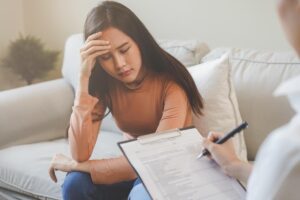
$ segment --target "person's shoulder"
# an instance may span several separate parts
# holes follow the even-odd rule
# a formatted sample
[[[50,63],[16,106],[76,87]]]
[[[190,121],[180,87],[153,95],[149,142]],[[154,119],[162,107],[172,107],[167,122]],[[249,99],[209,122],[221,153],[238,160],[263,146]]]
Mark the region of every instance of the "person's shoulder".
[[[167,81],[166,84],[165,91],[168,93],[174,93],[174,92],[176,93],[185,94],[184,89],[175,81],[171,79]]]
[[[177,86],[175,85],[179,85],[167,74],[163,73],[152,72],[149,76],[149,84],[151,84],[153,86],[158,86],[165,89],[168,88],[172,87],[172,88]]]

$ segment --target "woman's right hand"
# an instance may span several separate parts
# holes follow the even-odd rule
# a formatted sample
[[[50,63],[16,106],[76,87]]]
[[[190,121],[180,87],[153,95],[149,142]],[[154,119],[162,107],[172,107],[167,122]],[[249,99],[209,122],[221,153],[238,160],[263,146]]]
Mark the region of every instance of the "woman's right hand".
[[[220,138],[225,134],[221,133],[215,132],[210,132],[207,138],[203,140],[202,145],[203,143],[203,147],[207,149],[210,153],[210,157],[212,157],[220,166],[223,170],[224,172],[228,174],[228,167],[229,167],[233,164],[240,161],[238,157],[235,152],[233,144],[231,140],[229,140],[222,144],[222,145],[214,143],[213,141],[215,141]]]
[[[101,40],[100,38],[102,34],[102,32],[98,32],[89,36],[80,50],[81,60],[81,64],[80,77],[89,79],[90,75],[91,77],[91,72],[95,65],[97,57],[109,52],[109,50],[111,47],[109,43],[109,41]]]
[[[221,138],[224,134],[222,133],[210,132],[206,140],[205,138],[202,143],[204,148],[206,148],[210,153],[210,157],[214,159],[220,166],[224,173],[232,177],[236,178],[245,183],[247,182],[249,176],[250,176],[252,169],[252,165],[247,162],[242,161],[240,160],[235,152],[234,147],[232,140],[227,140],[225,143],[221,144],[217,144],[212,141],[214,141],[219,138]]]

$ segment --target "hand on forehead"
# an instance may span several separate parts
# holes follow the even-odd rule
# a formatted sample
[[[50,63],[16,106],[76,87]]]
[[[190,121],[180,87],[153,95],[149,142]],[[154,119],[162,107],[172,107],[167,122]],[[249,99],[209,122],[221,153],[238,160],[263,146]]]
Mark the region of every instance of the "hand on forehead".
[[[115,28],[111,27],[112,28],[108,28],[102,31],[101,39],[104,40],[109,41],[113,49],[118,47],[123,44],[130,41],[131,40],[129,36],[126,35],[126,34],[119,30]]]

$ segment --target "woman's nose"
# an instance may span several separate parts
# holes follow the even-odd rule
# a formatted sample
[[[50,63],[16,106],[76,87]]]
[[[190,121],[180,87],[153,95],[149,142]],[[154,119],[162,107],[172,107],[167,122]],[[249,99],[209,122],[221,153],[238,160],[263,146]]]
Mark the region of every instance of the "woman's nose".
[[[116,55],[115,58],[115,64],[116,68],[120,69],[121,68],[125,66],[126,62],[125,63],[125,58],[121,55]]]

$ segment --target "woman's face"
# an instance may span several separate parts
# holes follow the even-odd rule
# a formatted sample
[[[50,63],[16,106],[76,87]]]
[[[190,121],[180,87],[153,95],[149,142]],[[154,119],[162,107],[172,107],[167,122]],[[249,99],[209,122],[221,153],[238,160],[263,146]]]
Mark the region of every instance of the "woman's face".
[[[109,52],[97,58],[98,61],[106,72],[114,78],[124,83],[129,86],[134,86],[143,76],[143,71],[141,53],[136,43],[127,35],[118,29],[112,27],[105,29],[102,33],[101,40],[105,40],[110,42],[111,47]]]

